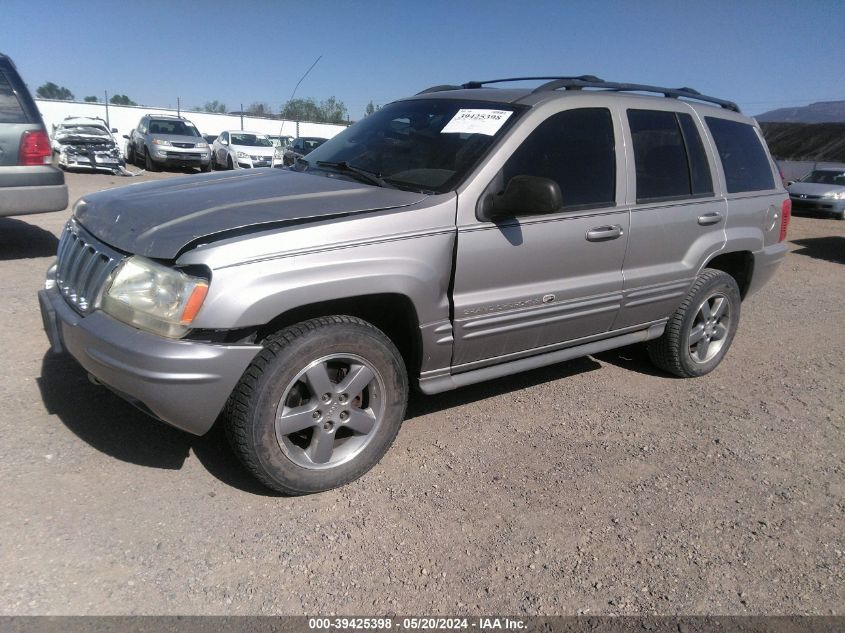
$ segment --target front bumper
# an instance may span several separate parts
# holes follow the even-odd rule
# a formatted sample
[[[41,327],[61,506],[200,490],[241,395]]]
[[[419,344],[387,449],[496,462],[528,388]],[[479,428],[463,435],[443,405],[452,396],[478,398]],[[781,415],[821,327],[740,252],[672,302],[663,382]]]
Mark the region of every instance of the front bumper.
[[[189,341],[168,339],[144,332],[124,324],[97,310],[86,316],[80,315],[69,306],[56,287],[39,291],[39,301],[45,329],[53,352],[67,351],[97,380],[125,399],[151,415],[173,426],[200,436],[210,429],[242,374],[262,347],[253,345],[220,345]]]
[[[209,165],[210,161],[210,153],[208,150],[178,151],[169,148],[166,150],[151,152],[150,156],[154,163],[161,165],[184,167],[205,167]]]
[[[825,198],[803,199],[791,196],[790,199],[792,203],[792,210],[799,212],[831,214],[838,215],[845,211],[845,200],[839,200],[831,198]]]

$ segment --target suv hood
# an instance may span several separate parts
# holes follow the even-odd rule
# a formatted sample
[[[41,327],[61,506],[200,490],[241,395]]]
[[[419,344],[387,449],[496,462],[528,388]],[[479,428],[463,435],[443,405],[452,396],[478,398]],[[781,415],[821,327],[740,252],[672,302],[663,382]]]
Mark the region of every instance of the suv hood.
[[[95,193],[79,201],[74,210],[74,217],[94,236],[118,250],[154,258],[173,259],[187,246],[198,239],[248,228],[262,230],[285,224],[409,206],[425,198],[426,194],[382,188],[321,175],[312,175],[277,169],[266,169],[186,176],[165,181],[137,184]]]
[[[811,183],[795,182],[787,188],[789,193],[793,195],[797,195],[804,194],[816,196],[821,196],[828,193],[836,193],[845,190],[845,187],[837,185],[820,183]]]

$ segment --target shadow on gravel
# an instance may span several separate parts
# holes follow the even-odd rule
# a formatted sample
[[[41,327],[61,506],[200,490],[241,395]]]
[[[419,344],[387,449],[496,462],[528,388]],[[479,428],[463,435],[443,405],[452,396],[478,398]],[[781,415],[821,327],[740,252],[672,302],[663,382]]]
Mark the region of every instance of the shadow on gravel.
[[[666,379],[676,379],[680,380],[681,378],[663,371],[651,363],[645,344],[641,343],[635,344],[594,355],[594,358],[602,362],[617,366],[628,371],[632,371],[645,375]]]
[[[0,261],[16,259],[35,258],[56,256],[58,240],[53,233],[39,227],[17,219],[9,218],[0,218]]]
[[[49,413],[55,415],[78,437],[96,449],[118,460],[146,467],[173,470],[180,470],[191,451],[211,474],[225,484],[252,494],[266,496],[280,496],[256,481],[240,464],[227,446],[223,431],[218,423],[207,435],[198,437],[171,427],[144,414],[103,387],[92,384],[87,378],[86,371],[67,355],[48,354],[43,358],[41,375],[38,384],[43,401]]]
[[[431,396],[430,397],[412,390],[406,415],[406,421],[453,407],[507,394],[534,386],[599,369],[601,365],[588,356],[577,359],[542,368],[473,385]],[[562,388],[566,389],[565,382]]]
[[[845,264],[845,237],[838,236],[823,237],[791,240],[794,244],[804,247],[793,251],[794,253],[839,264]]]

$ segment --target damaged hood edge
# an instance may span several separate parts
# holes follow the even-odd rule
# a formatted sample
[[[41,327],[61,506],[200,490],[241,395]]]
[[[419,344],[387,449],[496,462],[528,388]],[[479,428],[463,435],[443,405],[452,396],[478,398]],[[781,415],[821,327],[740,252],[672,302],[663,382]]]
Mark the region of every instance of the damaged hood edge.
[[[98,192],[79,201],[73,215],[84,228],[100,240],[121,251],[158,259],[174,259],[189,247],[205,241],[217,241],[246,233],[257,232],[299,223],[329,220],[411,206],[426,198],[427,194],[371,186],[346,180],[266,168],[242,175],[238,171],[188,176]]]

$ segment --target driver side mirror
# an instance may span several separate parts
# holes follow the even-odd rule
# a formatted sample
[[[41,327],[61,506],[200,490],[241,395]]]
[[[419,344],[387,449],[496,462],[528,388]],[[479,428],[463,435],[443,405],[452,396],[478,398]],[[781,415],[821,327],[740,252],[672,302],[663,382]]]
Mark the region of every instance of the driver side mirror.
[[[485,197],[479,205],[476,214],[477,218],[482,221],[493,221],[507,217],[513,217],[529,215],[539,215],[553,213],[559,210],[563,204],[561,191],[558,183],[553,180],[536,176],[520,175],[512,178],[508,183],[504,192]]]
[[[229,144],[228,141],[224,140],[225,139],[220,139],[220,144],[226,146]]]
[[[790,186],[794,184],[797,181],[792,180],[788,180],[786,183],[786,186]]]

